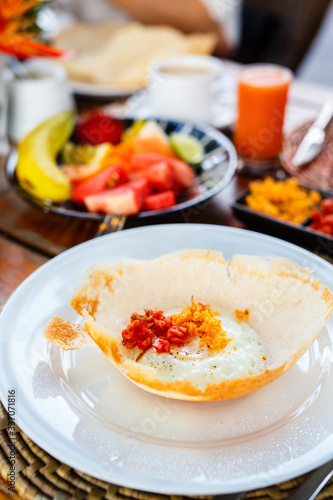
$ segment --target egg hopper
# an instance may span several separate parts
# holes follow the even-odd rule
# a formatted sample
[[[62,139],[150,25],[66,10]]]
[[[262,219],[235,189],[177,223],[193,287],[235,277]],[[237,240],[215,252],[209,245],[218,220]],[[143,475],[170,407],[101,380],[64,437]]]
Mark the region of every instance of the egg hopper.
[[[142,388],[159,395],[177,399],[203,401],[229,399],[249,394],[268,384],[291,368],[316,338],[324,326],[333,308],[333,294],[317,279],[311,281],[311,271],[303,268],[287,258],[235,255],[229,264],[219,252],[196,250],[186,250],[146,261],[127,259],[120,259],[94,265],[84,273],[70,302],[75,311],[84,318],[84,327],[53,316],[44,329],[44,336],[55,345],[64,349],[79,349],[94,342],[124,375]],[[207,373],[206,357],[196,362],[193,372],[202,372],[202,377],[196,375],[191,378],[191,360],[183,360],[183,372],[179,374],[172,363],[173,353],[154,354],[152,349],[137,362],[137,353],[123,345],[121,333],[128,323],[132,312],[146,308],[168,310],[188,305],[192,296],[222,313],[234,315],[236,310],[250,310],[248,325],[258,336],[266,360],[265,365],[256,372],[251,371],[251,356],[247,362],[249,370],[245,374],[235,369],[225,373],[225,369]],[[163,372],[156,367],[162,359],[172,364],[169,373]]]

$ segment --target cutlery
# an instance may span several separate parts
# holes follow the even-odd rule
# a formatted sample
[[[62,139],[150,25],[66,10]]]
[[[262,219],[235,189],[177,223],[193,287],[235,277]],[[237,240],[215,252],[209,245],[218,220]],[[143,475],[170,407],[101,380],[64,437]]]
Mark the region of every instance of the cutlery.
[[[299,146],[291,162],[296,166],[301,166],[307,164],[318,156],[322,148],[325,138],[325,130],[332,118],[333,114],[333,101],[328,101],[323,107],[320,113],[314,123],[310,127]]]
[[[325,485],[333,475],[333,459],[317,469],[311,473],[307,479],[288,497],[288,500],[314,500],[318,494]]]
[[[95,236],[96,237],[116,232],[122,230],[124,226],[126,221],[126,217],[124,216],[117,216],[109,214],[105,216],[105,217],[99,226],[98,230]]]
[[[312,472],[291,494],[288,498],[288,500],[314,500],[318,494],[325,485],[333,475],[333,459]],[[212,500],[242,500],[246,498],[247,492],[237,492],[239,493],[221,494],[213,496]]]
[[[241,500],[245,499],[247,493],[245,492],[238,493],[240,492],[237,493],[223,494],[221,494],[217,495],[212,498],[212,500]]]

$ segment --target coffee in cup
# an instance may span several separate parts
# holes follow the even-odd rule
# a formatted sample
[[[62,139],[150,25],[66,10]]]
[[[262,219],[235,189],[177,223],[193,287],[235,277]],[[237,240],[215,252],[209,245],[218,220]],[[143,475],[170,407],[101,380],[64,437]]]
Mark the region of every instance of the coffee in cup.
[[[157,116],[161,118],[209,122],[212,118],[219,82],[223,74],[223,63],[218,59],[212,56],[196,55],[181,55],[168,58],[154,62],[149,68],[149,76],[148,87],[150,102],[153,112]]]

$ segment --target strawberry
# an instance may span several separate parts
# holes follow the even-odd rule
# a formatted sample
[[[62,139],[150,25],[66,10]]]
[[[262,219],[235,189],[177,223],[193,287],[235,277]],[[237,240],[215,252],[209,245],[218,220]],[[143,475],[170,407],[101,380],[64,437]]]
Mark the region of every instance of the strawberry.
[[[88,143],[93,145],[97,145],[102,143],[109,142],[113,144],[117,144],[120,142],[123,131],[123,125],[121,121],[117,119],[104,114],[99,111],[93,111],[87,118],[83,119],[77,124],[75,132],[76,141],[80,143]]]

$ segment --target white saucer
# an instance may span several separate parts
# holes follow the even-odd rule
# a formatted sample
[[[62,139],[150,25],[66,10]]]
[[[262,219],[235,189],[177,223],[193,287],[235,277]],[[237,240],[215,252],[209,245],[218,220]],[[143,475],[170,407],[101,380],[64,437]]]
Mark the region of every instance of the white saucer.
[[[218,97],[214,105],[213,115],[207,124],[216,128],[222,129],[232,125],[235,119],[236,109],[235,96],[229,92],[221,91],[218,95]],[[126,102],[126,112],[128,115],[137,119],[146,119],[155,116],[150,102],[149,93],[147,90],[142,90],[132,95]]]

